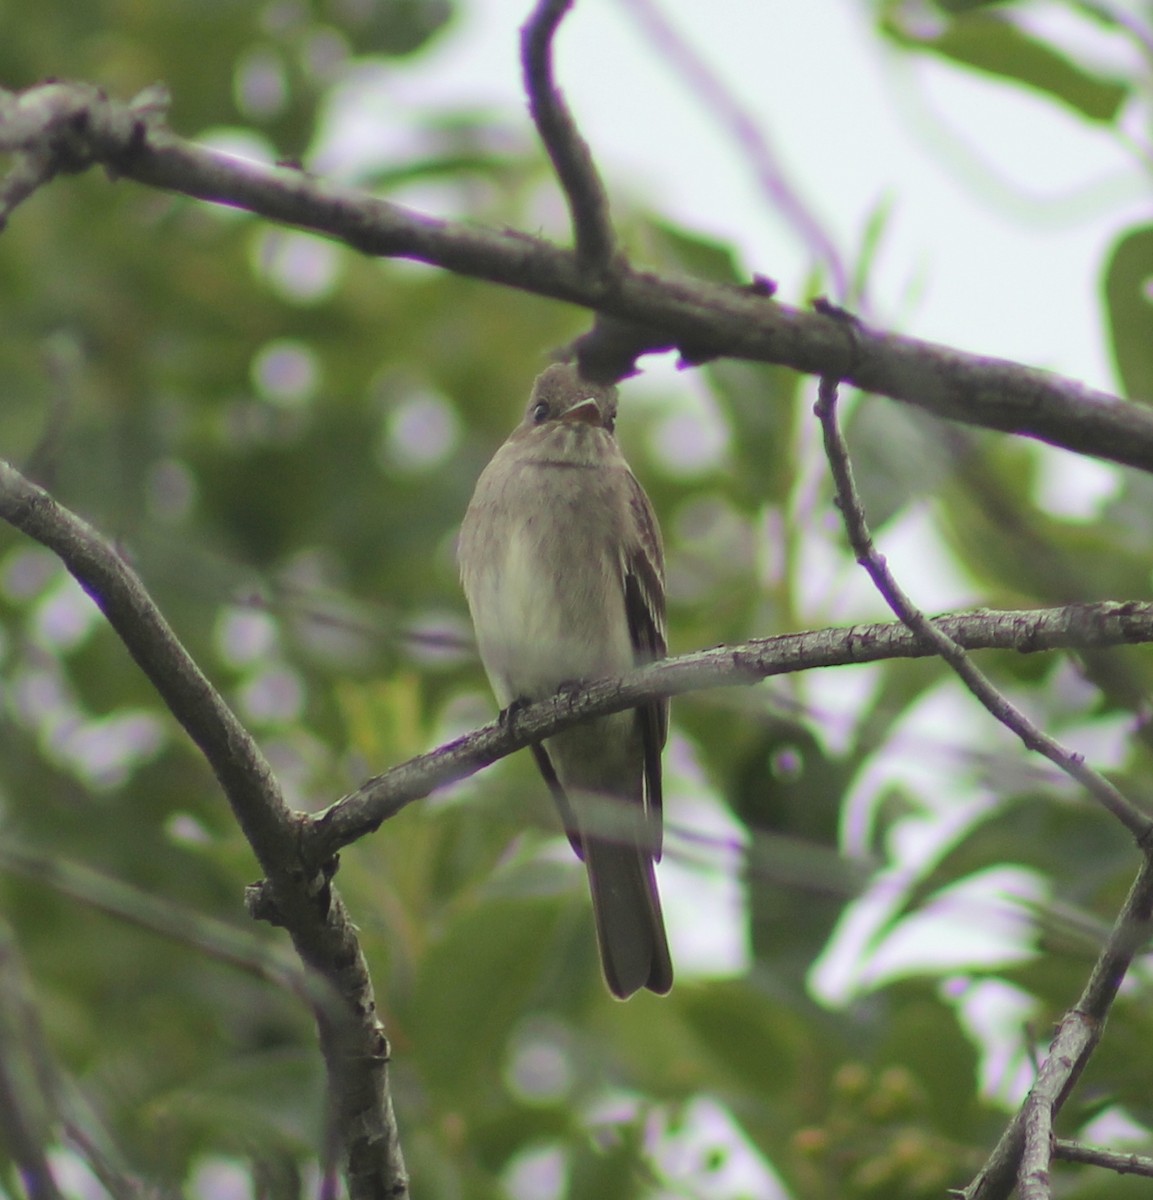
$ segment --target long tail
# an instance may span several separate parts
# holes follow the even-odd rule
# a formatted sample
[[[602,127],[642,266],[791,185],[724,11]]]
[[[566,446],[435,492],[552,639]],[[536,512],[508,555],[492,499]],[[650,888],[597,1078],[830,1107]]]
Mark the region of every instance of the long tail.
[[[558,778],[551,755],[542,745],[533,745],[532,750],[560,812],[573,849],[585,861],[592,898],[599,949],[606,982],[614,995],[624,1000],[643,986],[664,995],[672,988],[673,973],[654,870],[654,858],[659,856],[660,833],[658,816],[645,814],[639,795],[642,782],[637,780],[638,798],[631,799],[577,790],[570,796]],[[578,820],[578,808],[584,819]]]
[[[672,966],[663,920],[652,855],[641,845],[586,836],[583,847],[594,911],[596,928],[603,969],[608,986],[615,996],[625,1000],[642,986],[662,995],[670,990],[673,980]]]

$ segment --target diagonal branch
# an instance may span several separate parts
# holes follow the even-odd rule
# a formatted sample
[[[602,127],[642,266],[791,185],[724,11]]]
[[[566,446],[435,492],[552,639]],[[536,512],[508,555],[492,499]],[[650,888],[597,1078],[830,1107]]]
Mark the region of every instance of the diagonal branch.
[[[21,1182],[26,1195],[37,1200],[65,1200],[47,1151],[59,1136],[53,1111],[57,1083],[36,1009],[30,995],[30,983],[7,927],[0,923],[0,1146]]]
[[[8,835],[0,847],[0,872],[22,877],[81,903],[90,910],[98,911],[245,972],[312,1005],[331,1006],[336,998],[324,980],[306,969],[286,947],[148,892],[76,861],[38,852]]]
[[[1032,749],[1039,752],[1081,785],[1128,828],[1146,854],[1145,861],[1077,1004],[1066,1013],[1035,1084],[985,1168],[965,1193],[966,1200],[990,1200],[1008,1194],[1015,1180],[1022,1200],[1047,1200],[1051,1195],[1050,1171],[1053,1149],[1053,1121],[1099,1042],[1107,1015],[1136,951],[1148,938],[1153,902],[1153,862],[1148,853],[1153,821],[1103,776],[1027,719],[971,661],[965,647],[919,611],[894,577],[872,539],[837,416],[837,383],[821,379],[817,410],[836,491],[836,500],[854,553],[891,609],[910,631],[927,640],[990,713]]]
[[[407,1180],[388,1088],[388,1042],[376,1013],[371,983],[353,926],[336,891],[322,872],[306,870],[301,858],[298,819],[286,806],[276,781],[258,747],[179,642],[128,563],[93,529],[8,465],[0,461],[0,517],[55,552],[103,612],[129,652],[209,762],[268,879],[279,919],[286,927],[302,960],[329,983],[341,1002],[313,1004],[327,1069],[334,1127],[349,1134],[343,1149],[350,1194],[353,1198],[385,1195],[399,1199],[407,1194]]]
[[[597,681],[521,709],[365,782],[361,787],[309,821],[302,833],[309,862],[319,862],[376,828],[408,804],[483,769],[504,756],[591,716],[632,708],[645,700],[717,687],[756,683],[774,675],[902,657],[931,657],[939,652],[933,639],[895,622],[780,635],[660,661],[619,679]],[[935,618],[930,625],[967,649],[1013,649],[1021,653],[1153,641],[1153,603],[1106,603],[1045,610],[1009,612],[987,611]]]
[[[551,160],[569,205],[578,262],[593,278],[607,274],[613,263],[615,240],[607,196],[587,144],[581,136],[566,103],[553,78],[552,47],[559,24],[572,6],[574,0],[539,0],[537,7],[522,29],[522,68],[531,115]]]
[[[1079,1000],[1062,1019],[1033,1089],[979,1173],[961,1194],[964,1200],[1004,1200],[1012,1191],[1025,1155],[1029,1127],[1044,1129],[1063,1105],[1101,1038],[1106,1018],[1137,951],[1148,942],[1153,914],[1153,864],[1147,859],[1137,876]],[[1034,1169],[1038,1159],[1035,1154],[1026,1161]],[[1038,1119],[1035,1111],[1042,1106],[1047,1112]]]
[[[145,109],[111,101],[87,85],[55,83],[16,95],[0,92],[0,149],[19,151],[54,144],[66,128],[72,160],[100,162],[116,174],[144,184],[243,209],[338,239],[367,254],[415,259],[455,272],[585,307],[647,331],[649,341],[631,350],[678,348],[697,361],[706,353],[780,364],[809,374],[832,376],[958,422],[1038,438],[1052,445],[1153,471],[1153,411],[1052,374],[855,324],[851,335],[844,320],[776,303],[754,285],[744,288],[688,278],[661,276],[618,261],[611,290],[590,279],[574,253],[516,231],[495,231],[436,219],[286,167],[265,166],[201,148],[170,133],[152,101]]]
[[[930,641],[938,653],[987,711],[1020,739],[1027,748],[1039,753],[1084,787],[1102,805],[1125,826],[1143,848],[1148,846],[1153,830],[1153,820],[1102,775],[1087,765],[1083,756],[1072,752],[1039,728],[997,688],[969,658],[966,649],[940,629],[918,609],[891,573],[885,560],[875,547],[853,476],[848,450],[837,417],[837,386],[834,380],[822,377],[816,412],[821,422],[826,451],[836,490],[836,498],[853,552],[894,614],[913,632]]]

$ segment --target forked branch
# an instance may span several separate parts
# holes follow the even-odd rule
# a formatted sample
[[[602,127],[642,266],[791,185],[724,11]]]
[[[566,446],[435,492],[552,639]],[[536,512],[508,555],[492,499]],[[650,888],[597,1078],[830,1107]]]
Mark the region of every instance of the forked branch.
[[[343,1163],[353,1198],[386,1195],[398,1200],[407,1195],[407,1179],[388,1087],[388,1042],[375,1010],[372,987],[353,924],[326,874],[318,866],[306,867],[300,852],[299,817],[286,806],[277,782],[255,742],[185,650],[131,566],[102,536],[7,464],[0,461],[0,517],[54,552],[97,604],[137,664],[209,762],[267,878],[279,921],[286,927],[303,962],[328,984],[327,993],[314,993],[313,1004],[328,1073],[334,1128],[340,1132]]]
[[[1078,1002],[1065,1014],[1031,1091],[984,1168],[964,1193],[965,1200],[1001,1200],[1017,1185],[1022,1200],[1049,1200],[1052,1194],[1050,1183],[1054,1120],[1100,1040],[1109,1011],[1137,950],[1148,941],[1153,907],[1153,861],[1150,857],[1153,821],[1086,761],[1035,726],[973,663],[965,647],[937,622],[929,620],[907,595],[876,548],[854,480],[850,457],[837,417],[837,388],[834,380],[821,379],[817,407],[837,499],[851,547],[885,601],[909,631],[931,645],[993,717],[1081,785],[1131,832],[1146,858]]]

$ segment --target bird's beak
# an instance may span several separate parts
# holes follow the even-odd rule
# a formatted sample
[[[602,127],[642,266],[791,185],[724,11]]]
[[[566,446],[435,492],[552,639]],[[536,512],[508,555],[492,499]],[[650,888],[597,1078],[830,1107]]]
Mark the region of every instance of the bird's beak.
[[[566,423],[584,423],[596,427],[603,427],[603,418],[599,404],[595,398],[589,397],[570,408],[562,415],[561,420]]]

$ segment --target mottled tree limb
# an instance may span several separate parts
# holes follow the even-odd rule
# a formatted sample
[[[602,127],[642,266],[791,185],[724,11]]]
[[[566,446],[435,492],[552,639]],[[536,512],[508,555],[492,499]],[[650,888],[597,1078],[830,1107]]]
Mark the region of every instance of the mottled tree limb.
[[[1122,823],[1144,849],[1148,847],[1153,830],[1153,820],[1099,772],[1087,765],[1082,755],[1073,752],[1038,727],[1019,707],[1011,702],[970,659],[965,648],[927,618],[912,601],[891,572],[885,559],[876,549],[854,479],[847,446],[837,419],[837,382],[824,377],[821,381],[816,411],[822,427],[825,448],[834,483],[836,499],[853,552],[894,614],[914,633],[933,643],[938,653],[989,713],[1021,740],[1025,747],[1042,755],[1086,789],[1093,798]]]
[[[52,83],[18,93],[0,93],[0,148],[20,152],[47,148],[71,169],[100,162],[115,176],[249,211],[341,240],[367,254],[408,258],[585,307],[624,323],[636,340],[626,350],[614,345],[603,366],[611,375],[640,350],[678,348],[690,362],[717,354],[778,364],[816,375],[832,377],[962,423],[1033,437],[1070,450],[1153,471],[1153,411],[1053,374],[856,324],[851,333],[842,319],[777,303],[755,284],[747,288],[648,272],[618,261],[609,286],[588,276],[574,252],[519,232],[493,230],[436,219],[288,167],[266,166],[194,145],[167,130],[155,95],[135,105],[110,100],[89,85]],[[597,355],[591,352],[581,360],[587,375],[597,372]]]
[[[353,1199],[407,1196],[407,1179],[388,1087],[389,1044],[376,1013],[371,982],[352,922],[325,872],[306,863],[300,849],[300,816],[286,806],[277,782],[255,742],[185,650],[129,564],[102,536],[7,464],[0,461],[0,517],[54,552],[102,611],[134,660],[209,762],[265,874],[279,920],[286,928],[302,961],[327,982],[334,999],[313,1004],[328,1074],[334,1130],[339,1131],[342,1163]]]

